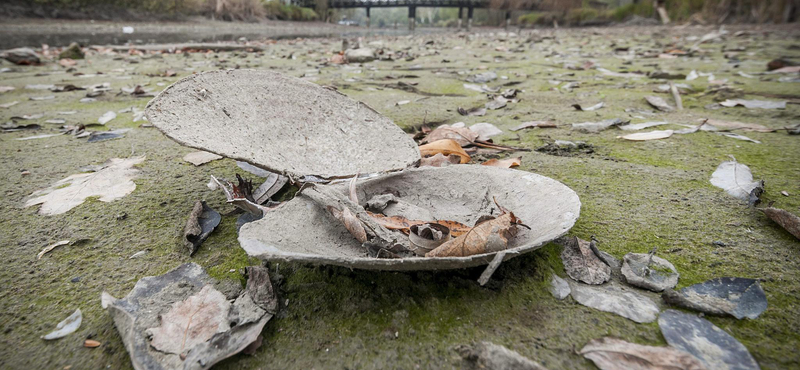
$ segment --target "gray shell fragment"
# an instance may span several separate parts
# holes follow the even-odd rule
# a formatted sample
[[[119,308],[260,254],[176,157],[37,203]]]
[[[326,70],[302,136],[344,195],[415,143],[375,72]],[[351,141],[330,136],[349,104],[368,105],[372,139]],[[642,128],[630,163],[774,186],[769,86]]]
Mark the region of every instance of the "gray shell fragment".
[[[589,285],[570,281],[570,285],[572,297],[580,304],[602,311],[616,314],[634,321],[638,323],[647,323],[655,321],[659,312],[659,307],[649,298],[639,293],[632,289],[625,287],[613,282],[598,286]]]
[[[56,330],[48,334],[41,337],[42,339],[49,340],[58,339],[66,336],[76,331],[80,326],[82,322],[82,313],[80,309],[76,309],[76,311],[64,320],[57,324]]]
[[[576,237],[567,238],[560,256],[566,272],[570,278],[588,284],[602,284],[610,280],[612,275],[611,267],[608,265],[595,253],[596,247],[592,247],[592,243],[580,239]]]
[[[374,173],[403,168],[421,158],[416,143],[390,120],[362,103],[353,100],[340,93],[303,80],[269,71],[245,70],[207,72],[189,76],[168,87],[147,105],[146,114],[149,121],[172,139],[184,145],[250,163],[259,167],[297,179],[305,175],[314,175],[326,178],[351,176],[357,173]]]
[[[723,370],[760,370],[759,366],[747,349],[733,337],[707,320],[675,310],[666,310],[659,316],[658,323],[664,337],[669,345],[689,353],[701,360],[708,369]]]
[[[458,221],[471,226],[494,207],[493,197],[501,205],[510,210],[532,230],[520,228],[517,235],[510,242],[504,258],[508,259],[539,248],[546,243],[565,234],[574,224],[580,213],[580,201],[576,193],[556,180],[528,172],[477,165],[460,165],[439,168],[424,167],[378,177],[359,183],[357,187],[358,198],[365,200],[381,194],[394,193],[396,198],[409,204],[429,210],[434,219]],[[239,242],[249,255],[267,260],[296,261],[377,270],[428,270],[462,268],[487,264],[494,258],[495,252],[465,257],[415,257],[395,259],[380,259],[368,257],[365,250],[340,223],[333,220],[329,213],[301,193],[298,197],[265,214],[260,220],[244,224],[240,230]],[[348,187],[346,183],[331,186],[345,194]]]
[[[655,256],[652,257],[652,264],[648,265],[650,261],[650,255],[642,253],[629,253],[624,256],[624,262],[621,271],[627,282],[632,285],[653,291],[658,292],[675,287],[678,282],[679,274],[673,265],[665,259]]]
[[[708,314],[721,315],[729,315],[739,319],[746,318],[755,319],[767,309],[767,299],[758,281],[754,279],[722,277],[713,279],[675,291],[669,290],[664,293],[663,297],[666,302],[674,305],[700,311]]]
[[[217,333],[207,341],[199,344],[188,350],[184,361],[178,355],[157,351],[151,346],[146,334],[146,329],[160,326],[160,316],[168,312],[174,303],[181,301],[200,291],[202,287],[213,282],[198,264],[188,263],[159,276],[142,278],[124,299],[116,299],[104,291],[101,299],[102,307],[109,311],[131,358],[133,368],[137,370],[188,369],[194,370],[207,369],[216,363],[241,351],[256,340],[265,325],[276,312],[277,301],[265,267],[247,267],[248,276],[247,287],[231,305],[228,320],[236,325],[224,332]]]
[[[551,278],[551,284],[549,289],[552,295],[559,300],[562,300],[569,296],[571,291],[568,282],[557,275],[553,274]]]

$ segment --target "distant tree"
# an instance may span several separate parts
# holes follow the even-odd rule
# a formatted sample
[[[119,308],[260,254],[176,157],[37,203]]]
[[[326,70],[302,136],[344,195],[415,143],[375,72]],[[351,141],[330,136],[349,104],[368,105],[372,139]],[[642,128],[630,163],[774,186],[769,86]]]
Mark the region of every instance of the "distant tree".
[[[546,11],[565,12],[571,9],[580,7],[584,4],[582,0],[490,0],[490,8],[494,9],[515,10],[533,10]]]

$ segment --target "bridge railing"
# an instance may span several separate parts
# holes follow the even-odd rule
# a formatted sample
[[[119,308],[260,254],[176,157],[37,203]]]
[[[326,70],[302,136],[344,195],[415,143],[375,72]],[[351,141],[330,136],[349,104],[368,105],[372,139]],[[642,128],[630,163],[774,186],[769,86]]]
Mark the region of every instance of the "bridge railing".
[[[470,7],[481,8],[489,6],[489,0],[328,0],[328,8],[350,8],[373,7],[406,7],[410,6],[429,7]],[[292,0],[295,5],[312,8],[316,6],[316,0]]]

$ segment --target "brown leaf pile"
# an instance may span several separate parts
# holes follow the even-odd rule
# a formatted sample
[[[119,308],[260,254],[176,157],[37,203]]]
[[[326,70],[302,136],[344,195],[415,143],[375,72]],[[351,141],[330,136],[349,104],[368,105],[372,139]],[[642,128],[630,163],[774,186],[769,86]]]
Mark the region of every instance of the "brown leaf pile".
[[[411,226],[429,223],[436,223],[448,227],[450,230],[451,235],[457,237],[466,233],[472,228],[456,221],[442,220],[434,221],[410,220],[401,216],[387,216],[382,214],[366,212],[372,217],[382,226],[391,230],[398,230],[408,235]]]
[[[520,222],[512,212],[508,212],[496,218],[480,223],[469,231],[427,253],[425,257],[462,257],[499,251],[506,249],[508,244],[508,239],[514,236],[516,229],[513,227]]]

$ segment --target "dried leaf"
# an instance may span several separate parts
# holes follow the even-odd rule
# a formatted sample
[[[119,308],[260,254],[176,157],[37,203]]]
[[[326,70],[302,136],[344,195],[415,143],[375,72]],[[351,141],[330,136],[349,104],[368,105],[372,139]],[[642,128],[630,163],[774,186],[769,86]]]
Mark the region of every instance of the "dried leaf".
[[[471,76],[466,79],[467,82],[478,83],[484,83],[489,82],[494,80],[498,77],[496,73],[491,71],[488,71],[490,72],[486,72],[477,74]]]
[[[481,107],[477,107],[469,109],[468,110],[460,107],[456,109],[458,113],[463,116],[484,116],[486,113],[486,108]]]
[[[665,121],[661,121],[659,122],[647,122],[636,124],[630,124],[622,126],[618,126],[619,128],[620,129],[628,131],[631,130],[639,130],[652,127],[668,124],[669,123]]]
[[[589,285],[570,281],[571,294],[575,301],[585,306],[602,311],[616,314],[639,323],[648,323],[656,320],[659,312],[658,306],[649,298],[627,287],[624,287],[615,282],[611,282],[603,285]]]
[[[349,183],[348,193],[350,201],[356,204],[359,204],[356,188],[356,183],[358,179],[358,174],[356,174],[351,180]]]
[[[734,133],[722,132],[717,134],[726,137],[744,141],[747,141],[759,144],[762,142],[755,140],[746,136]]]
[[[123,197],[135,190],[136,184],[132,181],[140,171],[132,167],[143,162],[145,156],[124,159],[114,158],[105,164],[103,168],[96,172],[92,173],[75,174],[56,182],[48,188],[36,191],[31,196],[25,203],[25,207],[42,204],[39,213],[43,215],[55,215],[64,213],[84,202],[86,198],[98,196],[100,201],[110,202]]]
[[[591,243],[576,237],[572,237],[567,239],[561,254],[561,258],[566,272],[572,279],[589,284],[602,284],[611,279],[611,268],[600,259],[593,251]]]
[[[12,102],[1,104],[0,103],[0,108],[7,109],[19,103],[17,102],[19,101],[12,101]]]
[[[617,137],[627,140],[634,141],[645,141],[662,139],[670,137],[674,133],[673,130],[658,130],[654,131],[637,133],[621,136]]]
[[[521,165],[521,157],[517,157],[515,158],[510,158],[502,160],[495,159],[491,159],[487,161],[482,163],[482,165],[497,167],[506,168],[516,167]]]
[[[471,363],[470,365],[463,368],[494,370],[546,370],[548,369],[535,362],[503,346],[488,342],[481,342],[471,346],[460,346],[456,349],[465,361]]]
[[[267,172],[266,178],[260,186],[253,191],[253,197],[256,204],[263,204],[282,189],[288,181],[287,177],[275,173]]]
[[[695,315],[689,314],[674,310],[665,310],[658,319],[658,324],[665,339],[670,346],[688,353],[700,360],[708,369],[719,370],[757,370],[761,368],[743,345],[725,331],[717,327],[708,321]]]
[[[473,228],[456,221],[442,220],[434,221],[410,220],[401,216],[388,216],[371,212],[367,212],[371,217],[375,219],[377,223],[386,228],[392,230],[398,230],[408,234],[411,226],[415,225],[419,225],[427,223],[435,223],[440,224],[448,228],[452,236],[456,237],[464,234]]]
[[[211,207],[207,205],[205,201],[196,201],[187,221],[183,234],[184,238],[184,245],[188,250],[190,256],[194,254],[200,246],[208,237],[219,224],[221,220],[220,214]]]
[[[788,66],[773,70],[769,73],[799,73],[800,71],[800,66]]]
[[[663,98],[655,96],[646,96],[645,98],[648,103],[655,108],[661,111],[670,112],[675,110],[675,108],[669,105]]]
[[[683,110],[683,106],[681,97],[679,92],[678,89],[674,83],[670,81],[669,84],[671,93],[675,102],[676,107],[679,111]]]
[[[730,107],[743,106],[749,109],[785,109],[787,101],[773,101],[755,100],[733,99],[729,99],[719,104],[725,107]]]
[[[658,347],[635,344],[609,337],[593,339],[582,348],[579,353],[593,362],[600,370],[706,370],[705,366],[693,356],[687,353],[671,347]]]
[[[57,134],[44,134],[31,136],[19,138],[16,138],[16,140],[22,141],[39,139],[53,137],[63,135],[63,133],[59,133]]]
[[[456,141],[461,146],[466,146],[472,144],[478,138],[479,134],[465,127],[454,127],[447,125],[442,125],[432,131],[421,141],[423,144],[428,143],[436,142],[436,141],[448,139]]]
[[[573,104],[572,107],[580,111],[592,111],[597,110],[603,107],[604,107],[604,102],[601,102],[591,106],[586,106],[579,104]]]
[[[60,246],[66,245],[70,243],[70,241],[68,240],[62,240],[50,245],[46,247],[37,255],[37,259],[41,259],[45,254]]]
[[[611,119],[607,119],[599,122],[586,122],[582,123],[572,124],[572,129],[590,133],[596,133],[607,129],[611,127],[621,125],[630,122],[619,118],[615,118]]]
[[[494,125],[489,123],[477,123],[469,127],[470,130],[478,134],[477,141],[487,141],[492,137],[503,133],[503,131],[498,128]]]
[[[367,242],[367,235],[364,226],[361,222],[347,207],[339,210],[334,207],[330,206],[326,207],[333,217],[340,221],[350,233],[352,235],[361,243]]]
[[[76,331],[80,326],[82,322],[82,314],[80,309],[76,309],[76,311],[64,320],[57,324],[56,330],[40,338],[47,340],[58,339],[66,336]]]
[[[782,209],[770,207],[761,209],[760,210],[772,220],[777,223],[787,231],[798,239],[800,240],[800,217]]]
[[[447,156],[442,155],[440,152],[435,155],[431,157],[420,158],[419,167],[425,166],[438,167],[442,167],[455,164],[460,164],[461,159],[458,155],[454,154]]]
[[[188,162],[196,166],[199,166],[212,161],[222,159],[223,157],[216,154],[204,151],[196,151],[186,154],[183,158],[183,160]]]
[[[444,140],[439,140],[426,144],[420,146],[419,149],[420,153],[423,157],[432,156],[438,153],[445,155],[455,154],[459,156],[462,164],[466,163],[470,161],[470,157],[456,141],[449,139],[442,139]]]
[[[729,194],[742,200],[749,200],[751,192],[758,188],[763,188],[763,181],[753,181],[753,176],[748,166],[737,162],[734,160],[721,163],[714,172],[710,180],[711,184],[724,190]]]
[[[409,229],[409,237],[411,244],[418,248],[414,250],[414,253],[420,256],[423,256],[437,247],[450,240],[451,236],[450,229],[441,224],[435,223],[423,223],[425,224],[412,225]]]
[[[92,132],[89,136],[87,142],[91,143],[105,141],[124,137],[124,134],[132,129],[125,128],[127,129],[119,129],[115,130],[103,131]]]
[[[767,309],[767,299],[758,281],[754,279],[725,277],[713,279],[681,289],[677,291],[668,290],[663,294],[663,298],[667,303],[681,307],[700,311],[708,314],[721,315],[730,315],[738,319],[746,318],[755,319]]]
[[[514,225],[518,223],[518,220],[511,211],[492,220],[481,223],[472,228],[470,231],[440,246],[425,255],[428,257],[462,257],[499,251],[506,249],[508,242],[508,238],[512,237],[515,233]]]
[[[746,123],[731,121],[723,121],[717,120],[709,119],[704,121],[705,125],[700,129],[710,131],[717,130],[724,131],[735,130],[740,129],[744,131],[769,132],[774,132],[775,130],[759,124],[750,123]]]
[[[130,356],[132,367],[137,370],[166,369],[200,370],[213,368],[214,364],[241,351],[257,340],[265,325],[276,312],[277,300],[266,268],[261,266],[246,267],[247,286],[231,304],[218,292],[214,303],[223,306],[223,302],[230,307],[225,315],[206,322],[198,322],[200,313],[195,314],[190,330],[196,325],[207,326],[220,320],[229,323],[230,328],[224,332],[212,333],[210,340],[197,344],[191,349],[187,343],[183,353],[166,353],[153,347],[147,334],[150,327],[169,319],[166,314],[189,301],[196,300],[201,291],[215,283],[198,264],[186,263],[160,276],[142,278],[125,298],[117,299],[104,291],[101,297],[101,305],[110,315]],[[184,339],[182,327],[175,330],[175,346],[179,348]],[[199,307],[187,307],[194,313]]]
[[[231,306],[224,295],[208,284],[203,287],[198,293],[173,304],[168,312],[161,316],[161,326],[147,329],[146,333],[151,336],[150,346],[161,352],[183,355],[200,343],[204,343],[217,333],[224,332],[230,329],[228,318],[229,311]]]
[[[486,103],[485,104],[485,108],[488,109],[495,110],[500,109],[506,107],[507,103],[507,99],[506,99],[501,96],[499,96],[494,99]]]
[[[555,128],[558,126],[551,121],[531,121],[527,122],[524,122],[515,128],[511,129],[513,131],[517,131],[530,128]]]
[[[98,119],[98,123],[102,125],[104,125],[117,117],[117,114],[113,111],[109,111],[105,113],[99,118]]]

